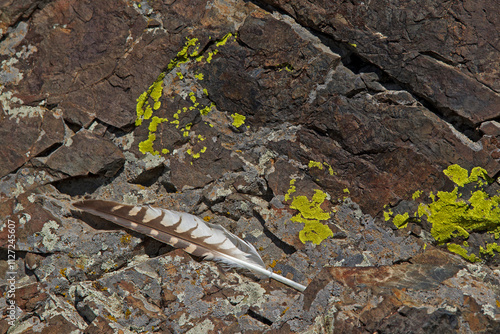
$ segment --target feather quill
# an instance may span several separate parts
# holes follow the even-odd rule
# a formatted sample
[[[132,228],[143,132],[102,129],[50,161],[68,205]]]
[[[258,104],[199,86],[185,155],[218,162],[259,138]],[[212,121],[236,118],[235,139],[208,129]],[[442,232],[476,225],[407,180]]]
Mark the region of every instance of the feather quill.
[[[220,262],[227,266],[249,270],[261,277],[272,278],[300,291],[304,291],[306,287],[300,284],[266,269],[262,260],[253,245],[239,238],[219,225],[208,223],[193,215],[187,213],[145,206],[139,206],[127,205],[109,201],[95,200],[86,200],[72,204],[77,208],[110,221],[121,226],[148,236],[177,248],[182,249],[188,253],[209,260]]]

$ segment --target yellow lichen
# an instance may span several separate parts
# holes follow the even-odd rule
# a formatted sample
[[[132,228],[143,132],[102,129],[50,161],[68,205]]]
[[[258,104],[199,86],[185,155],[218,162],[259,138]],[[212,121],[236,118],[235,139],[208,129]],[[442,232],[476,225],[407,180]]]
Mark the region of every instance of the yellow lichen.
[[[130,243],[131,241],[131,236],[127,234],[123,235],[120,239],[120,242],[125,245]]]
[[[285,194],[285,201],[287,201],[291,199],[290,195],[296,191],[296,186],[294,185],[296,181],[297,180],[293,179],[291,180],[290,181],[290,186],[287,192],[287,194]]]
[[[333,236],[333,233],[329,227],[320,222],[330,219],[330,213],[324,211],[321,207],[327,196],[323,191],[316,189],[311,201],[305,196],[300,196],[294,197],[290,208],[298,210],[298,214],[292,217],[290,221],[304,223],[304,228],[299,233],[299,239],[304,243],[310,241],[318,245],[326,238]]]
[[[323,170],[323,166],[327,167],[330,175],[334,175],[335,173],[332,167],[328,163],[324,162],[323,163],[311,160],[310,160],[308,164],[308,167],[311,168],[315,167],[321,170]]]
[[[474,167],[470,173],[465,169],[457,165],[451,165],[442,172],[457,185],[450,191],[440,191],[435,194],[429,193],[430,204],[420,203],[418,207],[416,220],[425,217],[432,226],[431,234],[440,245],[447,243],[447,247],[450,251],[458,254],[470,261],[476,262],[480,260],[477,254],[470,253],[464,247],[468,247],[467,241],[462,242],[463,247],[450,241],[457,238],[466,240],[472,232],[485,232],[494,234],[495,238],[500,238],[500,195],[490,196],[482,188],[471,192],[467,199],[459,192],[459,188],[471,183],[476,183],[476,188],[493,181],[482,167]],[[409,217],[408,212],[401,215],[396,215],[393,219],[393,223],[399,228],[406,228]],[[500,248],[497,244],[487,243],[486,248],[480,247],[480,254],[494,255],[494,250],[498,252]],[[421,192],[417,191],[412,196],[414,200],[420,198]],[[388,220],[393,214],[384,212],[384,217]]]
[[[310,159],[308,166],[310,168],[316,167],[317,168],[321,170],[323,169],[323,167],[322,163],[311,160]]]
[[[233,120],[232,125],[238,128],[244,124],[246,117],[237,113],[235,113],[230,116],[234,119]]]
[[[419,190],[417,190],[417,192],[416,190],[412,196],[412,199],[415,200],[416,200],[421,196],[423,192]]]
[[[204,56],[200,54],[200,44],[197,38],[186,38],[187,40],[182,48],[172,60],[168,64],[166,72],[162,72],[151,86],[137,98],[136,113],[137,115],[135,125],[140,126],[146,120],[152,119],[148,127],[149,131],[148,138],[139,144],[139,150],[143,153],[160,154],[153,148],[156,138],[156,132],[160,123],[168,121],[166,118],[153,117],[153,112],[161,107],[161,103],[160,99],[163,93],[163,80],[166,74],[171,72],[177,67],[192,60],[200,61],[204,59]],[[189,101],[193,104],[188,107],[184,107],[173,115],[173,120],[169,122],[174,125],[179,129],[180,114],[189,110],[198,110],[202,116],[206,116],[216,104],[213,103],[203,106],[196,100],[195,92],[189,92]],[[215,42],[215,47],[219,47],[225,45],[231,37],[237,38],[232,33],[228,33]],[[212,50],[208,52],[207,63],[220,51],[212,46]],[[184,80],[186,76],[186,69],[174,71],[180,80]],[[191,125],[188,127],[180,129],[181,135],[189,138]],[[199,81],[204,79],[204,74],[199,72],[193,75]],[[193,158],[198,158],[201,153],[205,152],[206,146],[197,153],[192,153]],[[164,154],[171,152],[167,149],[162,147],[161,152]],[[207,88],[203,88],[202,93],[208,96]],[[204,140],[203,136],[198,136],[198,142]],[[212,123],[207,125],[213,127]],[[197,136],[194,132],[192,136]]]

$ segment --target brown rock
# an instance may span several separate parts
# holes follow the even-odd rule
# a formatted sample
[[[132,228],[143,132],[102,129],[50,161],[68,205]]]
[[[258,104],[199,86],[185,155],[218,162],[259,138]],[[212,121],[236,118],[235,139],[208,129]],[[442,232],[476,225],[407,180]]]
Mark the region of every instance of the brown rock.
[[[122,152],[113,144],[107,140],[97,137],[90,132],[85,130],[81,130],[71,138],[71,142],[69,146],[64,145],[50,155],[46,163],[47,167],[61,172],[71,176],[88,175],[89,173],[98,175],[113,176],[123,166],[125,159]],[[71,160],[71,164],[67,163]]]
[[[0,165],[0,178],[18,168],[31,158],[51,149],[64,140],[64,125],[61,117],[48,110],[44,110],[43,115],[38,115],[31,117],[11,117],[7,116],[0,119],[0,142],[3,143],[0,149],[0,158],[3,162]]]
[[[490,19],[499,15],[499,7],[486,0],[464,4],[455,4],[445,8],[442,3],[429,0],[414,6],[394,7],[386,0],[371,1],[370,4],[296,1],[266,0],[265,2],[283,10],[308,27],[319,30],[335,40],[343,43],[343,47],[354,54],[353,58],[364,59],[380,68],[420,96],[424,97],[445,114],[458,116],[465,122],[474,126],[500,115],[500,103],[498,76],[499,61],[498,52],[489,42],[496,34],[496,21]]]

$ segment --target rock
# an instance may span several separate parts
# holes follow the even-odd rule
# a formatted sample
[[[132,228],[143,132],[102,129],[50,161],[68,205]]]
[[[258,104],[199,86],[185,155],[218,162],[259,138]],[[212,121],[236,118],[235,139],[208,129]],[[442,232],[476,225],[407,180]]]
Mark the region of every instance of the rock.
[[[3,162],[0,167],[0,177],[4,176],[20,167],[31,158],[39,155],[43,155],[61,144],[64,138],[64,125],[60,116],[45,109],[37,115],[16,118],[14,115],[5,117],[0,120],[0,141],[4,144],[0,150],[0,157]],[[21,112],[21,107],[17,111]]]
[[[456,4],[446,9],[439,3],[430,0],[416,6],[408,6],[404,8],[394,8],[389,2],[382,0],[363,4],[341,3],[314,3],[299,0],[291,3],[283,0],[268,0],[264,2],[284,11],[309,28],[318,30],[349,51],[358,62],[352,61],[352,66],[362,68],[364,64],[373,64],[429,102],[450,118],[457,117],[468,126],[474,126],[499,116],[499,83],[495,79],[498,75],[498,62],[497,51],[487,42],[495,35],[496,25],[488,18],[498,14],[499,8],[486,1],[475,2],[463,6]],[[474,92],[470,94],[463,94],[464,90]]]
[[[480,129],[485,135],[498,136],[500,135],[500,123],[499,123],[495,121],[488,121],[483,123],[482,122]]]
[[[498,255],[485,257],[484,262],[470,263],[431,238],[431,223],[412,218],[407,227],[399,229],[383,218],[383,211],[414,213],[418,205],[411,197],[420,189],[425,202],[427,194],[453,190],[454,185],[442,170],[456,163],[469,171],[479,165],[494,179],[500,172],[498,60],[496,6],[484,1],[446,4],[430,0],[402,7],[383,0],[367,2],[249,1],[95,1],[58,0],[52,1],[22,1],[6,5],[0,17],[0,214],[0,268],[4,271],[15,269],[17,320],[13,328],[6,317],[0,320],[0,331],[66,332],[259,333],[402,333],[494,333],[500,331]],[[219,224],[255,247],[268,268],[308,287],[303,294],[276,281],[262,280],[199,258],[71,207],[82,196],[131,204],[150,205],[194,214],[207,222]],[[495,244],[493,233],[472,232],[467,240],[470,250],[478,251],[487,242]],[[0,305],[9,305],[9,283],[2,277]],[[486,194],[496,196],[499,183],[484,185]],[[7,258],[14,239],[15,260]]]
[[[87,175],[90,173],[97,175],[102,174],[109,177],[115,175],[118,170],[123,166],[125,159],[122,152],[115,147],[112,143],[104,139],[100,138],[85,130],[82,130],[70,138],[70,144],[62,146],[48,157],[46,166],[54,170],[59,171],[70,176],[76,176]],[[68,165],[67,161],[72,161],[72,164]]]

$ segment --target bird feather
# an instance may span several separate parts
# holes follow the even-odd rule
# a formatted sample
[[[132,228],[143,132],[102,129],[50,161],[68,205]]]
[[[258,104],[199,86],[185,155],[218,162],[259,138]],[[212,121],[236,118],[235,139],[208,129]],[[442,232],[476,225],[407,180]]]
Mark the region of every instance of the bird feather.
[[[86,200],[72,204],[77,208],[110,221],[121,226],[148,236],[177,248],[182,249],[188,253],[205,259],[219,262],[227,266],[248,270],[260,277],[268,277],[279,281],[300,291],[304,291],[306,287],[266,269],[263,261],[254,246],[231,233],[222,226],[206,222],[195,216],[187,213],[146,206],[127,205],[109,201],[97,200]]]

